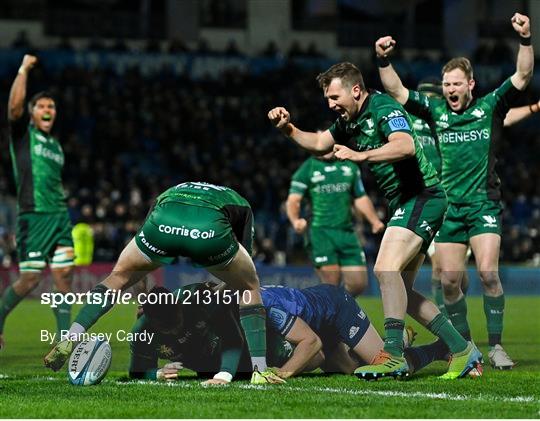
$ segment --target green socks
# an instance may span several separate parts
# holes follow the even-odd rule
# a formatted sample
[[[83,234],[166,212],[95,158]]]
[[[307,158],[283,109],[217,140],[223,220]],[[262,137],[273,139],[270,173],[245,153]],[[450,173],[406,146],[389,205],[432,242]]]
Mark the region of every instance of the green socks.
[[[445,306],[443,296],[441,281],[440,279],[432,278],[432,292],[434,301],[437,306],[439,310],[444,316],[448,318],[448,313]]]
[[[266,311],[263,305],[259,304],[244,307],[240,307],[240,322],[244,331],[253,367],[262,372],[267,369],[266,356]]]
[[[386,336],[384,342],[384,350],[393,356],[399,357],[403,357],[403,340],[404,320],[397,319],[391,318],[385,318],[384,323],[385,334]]]
[[[113,298],[112,294],[105,294],[109,290],[106,286],[99,284],[90,291],[93,303],[88,303],[84,305],[76,317],[73,323],[77,323],[87,330],[96,323],[98,319],[110,310],[113,306]],[[101,300],[96,299],[99,295],[103,296]]]
[[[485,295],[483,296],[484,302],[484,311],[486,316],[487,324],[489,346],[493,347],[498,344],[501,344],[501,339],[503,327],[503,319],[505,303],[505,299],[504,294],[497,297],[492,297]]]
[[[66,331],[70,329],[71,316],[71,304],[63,302],[56,307],[52,309],[56,319],[57,324],[58,336],[56,337],[61,338],[62,331]]]
[[[20,296],[16,294],[12,286],[11,285],[6,288],[0,302],[0,333],[2,333],[5,320],[7,316],[17,305],[25,296]]]
[[[467,317],[467,306],[464,295],[458,301],[452,304],[446,304],[446,308],[448,313],[448,317],[451,321],[456,330],[467,340],[471,340],[470,328],[468,324]]]
[[[457,353],[461,352],[467,348],[467,342],[454,327],[442,314],[438,314],[426,327],[435,335],[443,340],[449,348],[451,353]]]

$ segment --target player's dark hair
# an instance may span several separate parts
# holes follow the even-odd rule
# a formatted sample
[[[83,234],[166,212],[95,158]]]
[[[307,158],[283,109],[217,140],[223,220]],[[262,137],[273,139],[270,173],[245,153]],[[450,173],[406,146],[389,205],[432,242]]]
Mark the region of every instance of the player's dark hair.
[[[328,88],[333,79],[337,78],[341,80],[342,84],[350,88],[358,84],[361,90],[365,90],[365,87],[361,71],[353,64],[349,62],[342,62],[334,65],[324,72],[319,74],[316,79],[322,89]]]
[[[417,90],[418,91],[428,96],[442,96],[443,94],[442,89],[442,85],[441,81],[437,78],[433,77],[428,77],[423,79],[418,83]]]
[[[180,304],[171,299],[175,294],[166,288],[162,287],[154,287],[148,292],[154,296],[150,301],[147,295],[147,300],[142,306],[144,314],[152,325],[162,328],[168,329],[170,328],[181,327],[183,323],[183,317]]]
[[[47,98],[53,100],[56,104],[56,101],[54,97],[50,92],[46,91],[40,91],[32,96],[29,101],[28,104],[28,109],[29,113],[31,113],[38,100],[42,99],[43,98]]]
[[[472,66],[470,60],[464,57],[458,57],[452,59],[445,64],[442,69],[441,75],[444,77],[444,74],[451,71],[455,69],[459,69],[463,71],[467,78],[469,80],[473,79],[473,71]]]

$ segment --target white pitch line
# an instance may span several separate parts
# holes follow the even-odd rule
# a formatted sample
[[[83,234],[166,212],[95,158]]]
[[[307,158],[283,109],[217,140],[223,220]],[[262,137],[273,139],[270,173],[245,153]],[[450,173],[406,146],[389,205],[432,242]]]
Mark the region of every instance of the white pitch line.
[[[439,399],[457,401],[469,400],[507,402],[530,403],[540,403],[540,401],[531,396],[504,397],[489,395],[478,395],[474,396],[460,395],[454,395],[446,393],[405,392],[395,391],[359,390],[341,388],[319,387],[306,387],[306,388],[290,386],[282,386],[283,389],[301,392],[312,392],[344,394],[355,395],[371,395],[389,397],[400,397],[409,398],[413,397],[431,399]],[[255,390],[265,389],[265,386],[253,385],[241,385],[237,387],[246,389]]]
[[[479,394],[474,396],[468,395],[456,395],[445,393],[408,392],[396,391],[360,390],[354,389],[323,387],[311,387],[279,386],[279,390],[293,391],[298,392],[309,393],[313,392],[324,393],[343,394],[361,396],[372,396],[433,399],[456,401],[491,401],[509,403],[540,403],[538,399],[533,396],[527,396],[505,397]],[[200,384],[188,383],[184,381],[172,382],[164,382],[148,380],[142,380],[121,382],[105,379],[102,383],[114,384],[123,386],[146,385],[193,389],[201,388]],[[245,384],[241,385],[234,384],[229,387],[245,389],[250,390],[278,390],[278,388],[271,386]],[[34,377],[27,380],[37,381],[41,380],[54,381],[66,381],[65,379],[56,377]],[[0,373],[0,378],[8,378],[11,376],[5,375]],[[228,387],[220,387],[216,388],[226,390]],[[214,388],[212,385],[204,388]]]

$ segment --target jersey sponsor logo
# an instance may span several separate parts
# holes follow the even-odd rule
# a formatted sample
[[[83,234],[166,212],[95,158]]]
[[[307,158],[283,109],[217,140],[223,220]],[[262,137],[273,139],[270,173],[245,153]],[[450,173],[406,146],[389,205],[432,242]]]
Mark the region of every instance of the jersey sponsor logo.
[[[363,321],[364,320],[366,319],[366,315],[364,311],[363,310],[359,310],[361,311],[357,314],[359,318],[360,317]]]
[[[185,188],[183,187],[208,191],[212,189],[212,190],[223,191],[230,190],[229,188],[212,184],[211,183],[201,182],[184,182],[186,183],[181,183],[175,186],[175,188]]]
[[[348,183],[342,182],[344,183],[333,183],[329,184],[319,185],[313,188],[313,192],[320,194],[328,194],[341,193],[348,192],[350,189],[350,184]]]
[[[46,143],[47,143],[47,138],[42,135],[38,133],[36,133],[35,136],[36,139],[41,142]]]
[[[404,117],[395,117],[391,119],[390,119],[388,123],[390,128],[392,131],[403,130],[411,130],[409,125],[407,121]]]
[[[360,329],[358,326],[352,326],[349,331],[349,338],[351,339],[357,334]]]
[[[42,252],[40,251],[32,251],[28,252],[28,257],[31,258],[41,257],[42,256]]]
[[[213,238],[215,235],[215,231],[213,230],[202,231],[198,229],[194,228],[190,229],[185,227],[186,226],[176,227],[162,224],[158,226],[159,233],[160,232],[167,234],[188,237],[195,240],[200,239],[204,240]]]
[[[139,234],[140,239],[144,246],[146,247],[151,251],[155,253],[160,255],[164,255],[166,254],[165,251],[161,250],[158,248],[150,244],[146,238],[145,239],[144,233],[142,230]]]
[[[400,110],[394,110],[388,114],[387,117],[388,119],[392,119],[396,117],[400,117],[404,115]]]
[[[483,226],[486,227],[495,228],[498,226],[497,223],[497,218],[491,215],[483,215],[482,218],[486,221]]]
[[[312,177],[311,176],[311,181],[312,183],[316,183],[322,181],[324,181],[326,177],[319,171],[314,171]]]
[[[405,209],[401,208],[398,208],[395,212],[391,219],[392,220],[399,220],[404,218],[405,213]]]
[[[480,140],[489,140],[489,129],[486,128],[481,130],[474,130],[459,132],[446,132],[441,134],[439,140],[442,143],[453,143],[474,142]]]
[[[433,230],[430,226],[428,222],[424,220],[420,226],[420,229],[423,229],[432,235],[433,235]]]
[[[485,116],[485,111],[481,109],[477,108],[476,108],[470,113],[479,119]]]
[[[328,261],[328,257],[326,256],[319,256],[315,257],[315,262],[318,263],[324,263]]]
[[[330,165],[332,166],[325,166],[324,171],[327,172],[333,172],[337,170],[337,167],[334,165]]]
[[[449,127],[448,120],[448,115],[449,114],[445,113],[441,115],[436,123],[437,125],[438,126],[444,129],[445,129]]]
[[[350,167],[346,166],[342,166],[339,168],[343,171],[343,176],[349,177],[347,176],[352,176],[352,169]]]
[[[208,257],[208,260],[211,261],[216,261],[221,259],[226,256],[230,254],[235,246],[235,243],[231,243],[227,249],[221,253],[217,255]]]
[[[48,149],[43,147],[43,145],[39,144],[38,144],[34,146],[34,153],[38,156],[40,156],[54,161],[60,165],[64,165],[64,158],[62,154],[56,153]]]

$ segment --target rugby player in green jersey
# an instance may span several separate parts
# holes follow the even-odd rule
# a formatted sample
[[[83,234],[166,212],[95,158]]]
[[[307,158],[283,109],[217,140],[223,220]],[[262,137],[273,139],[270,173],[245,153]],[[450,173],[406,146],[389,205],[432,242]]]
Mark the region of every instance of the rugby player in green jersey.
[[[7,287],[0,301],[0,349],[3,344],[3,328],[6,317],[20,301],[36,287],[41,278],[41,273],[48,263],[51,269],[55,288],[57,293],[65,294],[71,291],[71,280],[74,261],[72,233],[61,176],[64,163],[64,155],[60,143],[51,133],[56,117],[56,103],[49,93],[43,92],[35,94],[29,101],[26,116],[25,103],[28,74],[37,62],[37,57],[30,55],[25,55],[10,91],[8,106],[8,114],[10,149],[17,191],[18,207],[16,237],[20,276],[12,285]],[[71,306],[64,302],[54,310],[59,332],[68,328],[70,323]]]
[[[379,218],[369,197],[365,192],[358,166],[350,161],[338,162],[331,153],[318,157],[312,157],[306,160],[293,175],[286,205],[287,215],[295,231],[299,234],[307,233],[306,242],[310,257],[322,282],[338,286],[341,279],[346,290],[353,296],[361,295],[367,285],[367,272],[365,255],[359,242],[352,223],[351,207],[370,222],[374,234],[384,231],[384,225]],[[300,217],[301,204],[303,197],[309,197],[311,205],[311,220],[309,224],[306,219]]]
[[[328,130],[318,133],[301,131],[291,123],[289,113],[284,107],[275,107],[267,115],[274,125],[303,148],[318,154],[324,154],[334,149],[337,159],[358,162],[367,162],[378,184],[388,200],[391,217],[384,235],[375,265],[375,273],[380,284],[385,317],[385,336],[384,347],[370,365],[358,368],[356,372],[361,378],[372,379],[387,376],[399,377],[407,373],[409,368],[403,354],[403,339],[404,319],[407,312],[447,344],[453,355],[449,370],[443,377],[452,379],[466,376],[472,369],[481,364],[481,355],[474,344],[466,341],[440,312],[435,305],[413,289],[414,280],[430,242],[442,223],[447,205],[447,199],[434,169],[423,154],[422,148],[415,136],[410,118],[401,105],[387,95],[368,91],[364,84],[361,72],[352,63],[338,63],[317,78],[331,109],[341,115]]]
[[[112,273],[103,281],[90,291],[92,298],[79,312],[66,337],[47,354],[44,360],[46,366],[56,371],[60,369],[71,353],[81,334],[85,332],[114,305],[114,291],[123,291],[141,280],[150,272],[163,265],[170,264],[178,256],[188,257],[196,264],[203,267],[234,290],[244,292],[236,297],[240,308],[240,322],[245,333],[253,367],[252,384],[285,382],[266,366],[266,314],[260,293],[259,281],[251,255],[252,241],[254,232],[252,212],[248,202],[232,189],[203,182],[184,182],[167,190],[158,197],[141,228],[121,253]]]
[[[399,77],[386,58],[394,49],[396,42],[389,35],[376,41],[376,53],[379,58],[380,76],[386,91],[402,104],[408,102],[416,107],[415,115],[435,123],[442,157],[442,181],[449,200],[449,207],[444,223],[435,240],[441,267],[441,279],[446,307],[453,323],[463,336],[470,336],[466,303],[460,286],[465,268],[464,262],[468,243],[474,252],[477,268],[484,290],[484,310],[486,315],[489,346],[489,358],[492,366],[499,369],[511,369],[514,363],[502,347],[503,316],[505,299],[498,271],[498,265],[501,237],[501,204],[500,181],[494,169],[495,164],[494,147],[501,140],[503,123],[510,108],[516,101],[531,79],[534,65],[534,55],[530,39],[531,35],[529,17],[516,13],[511,20],[512,26],[521,38],[516,65],[516,72],[498,88],[482,98],[474,99],[472,94],[475,84],[472,67],[468,59],[461,57],[450,60],[442,69],[442,78],[444,99],[431,98],[404,87]]]

